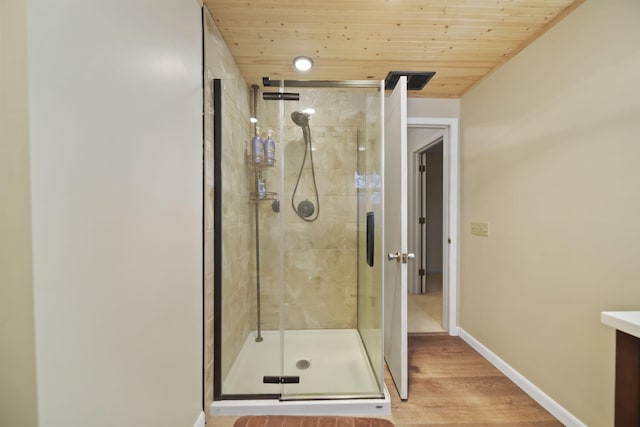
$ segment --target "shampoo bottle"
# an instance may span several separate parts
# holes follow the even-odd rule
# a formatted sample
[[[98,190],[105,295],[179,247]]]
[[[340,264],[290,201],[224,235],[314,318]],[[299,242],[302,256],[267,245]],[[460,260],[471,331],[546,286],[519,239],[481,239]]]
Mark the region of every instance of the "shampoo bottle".
[[[265,163],[271,166],[275,165],[275,149],[276,149],[274,140],[272,139],[272,135],[273,131],[268,129],[268,136],[264,143],[264,147]]]
[[[255,135],[252,140],[252,158],[254,163],[259,164],[263,163],[264,157],[264,144],[262,139],[259,133],[259,129],[256,125],[255,131]]]

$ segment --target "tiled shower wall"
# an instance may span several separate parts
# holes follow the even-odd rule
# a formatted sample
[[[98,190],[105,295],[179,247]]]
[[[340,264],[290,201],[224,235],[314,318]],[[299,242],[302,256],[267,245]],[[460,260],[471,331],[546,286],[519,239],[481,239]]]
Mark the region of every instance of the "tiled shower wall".
[[[205,400],[207,408],[213,400],[213,291],[214,275],[213,252],[214,235],[213,222],[213,201],[214,191],[212,79],[221,79],[222,93],[222,183],[216,183],[216,189],[221,189],[223,198],[222,231],[223,240],[222,265],[224,302],[222,306],[222,371],[223,377],[228,371],[250,329],[252,302],[255,298],[254,290],[253,259],[249,254],[253,253],[255,245],[252,231],[254,227],[248,197],[249,180],[250,174],[245,163],[245,142],[250,138],[249,119],[249,94],[247,85],[241,75],[212,18],[205,7],[205,165],[205,280]]]

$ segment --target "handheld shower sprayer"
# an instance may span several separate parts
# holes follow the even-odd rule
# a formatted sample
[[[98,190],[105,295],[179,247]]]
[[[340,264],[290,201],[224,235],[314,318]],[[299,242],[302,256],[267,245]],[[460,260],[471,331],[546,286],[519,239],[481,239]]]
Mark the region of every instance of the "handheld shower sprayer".
[[[316,182],[311,139],[311,135],[309,125],[309,121],[310,115],[300,111],[294,111],[291,115],[292,120],[296,125],[301,127],[305,143],[305,149],[303,161],[301,165],[294,190],[292,194],[291,205],[295,213],[303,220],[309,222],[313,222],[318,218],[320,211],[319,196]],[[297,207],[294,201],[306,161],[308,151],[309,154],[311,166],[311,172],[317,208],[316,210],[313,203],[306,199],[300,202]]]
[[[299,111],[294,111],[291,115],[292,121],[297,125],[304,128],[309,126],[309,114]]]

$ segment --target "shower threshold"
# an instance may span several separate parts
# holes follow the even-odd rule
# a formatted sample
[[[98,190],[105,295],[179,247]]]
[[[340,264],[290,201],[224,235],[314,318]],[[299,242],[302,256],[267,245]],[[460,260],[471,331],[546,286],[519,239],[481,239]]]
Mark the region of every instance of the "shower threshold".
[[[280,331],[263,331],[263,342],[255,343],[255,332],[250,332],[243,346],[230,369],[223,384],[223,394],[234,395],[278,395],[282,392],[282,398],[260,399],[217,400],[213,402],[209,414],[223,416],[288,414],[293,415],[352,415],[387,416],[391,414],[390,398],[385,386],[383,398],[372,391],[378,389],[376,377],[372,370],[357,329],[325,329],[321,330],[289,330],[284,332],[284,360],[280,359],[281,350]],[[284,375],[300,376],[300,384],[264,384],[262,380],[264,375],[279,375],[282,368]]]
[[[370,399],[344,399],[322,400],[280,400],[276,399],[254,400],[232,400],[214,401],[210,408],[210,415],[215,416],[269,415],[300,415],[319,416],[323,415],[342,416],[391,416],[391,400],[385,385],[384,390],[384,398]]]

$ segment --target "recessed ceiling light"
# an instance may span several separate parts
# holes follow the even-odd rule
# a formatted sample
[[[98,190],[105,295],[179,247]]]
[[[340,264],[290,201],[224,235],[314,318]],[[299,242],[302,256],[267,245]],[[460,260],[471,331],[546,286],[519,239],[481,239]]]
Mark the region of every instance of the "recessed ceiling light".
[[[313,62],[311,58],[304,56],[297,56],[293,61],[293,63],[296,69],[300,71],[307,71],[311,69],[313,65]]]

